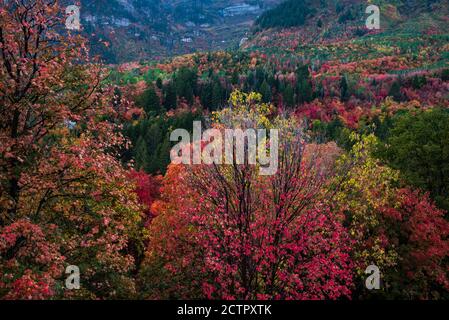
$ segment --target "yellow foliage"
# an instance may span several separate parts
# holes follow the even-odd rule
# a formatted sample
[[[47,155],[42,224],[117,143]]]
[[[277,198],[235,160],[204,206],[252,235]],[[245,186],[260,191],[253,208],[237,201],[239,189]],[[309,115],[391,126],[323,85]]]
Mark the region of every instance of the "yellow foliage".
[[[391,245],[387,249],[383,245],[379,229],[382,216],[380,209],[385,206],[391,205],[396,191],[395,185],[399,179],[398,171],[383,166],[370,154],[377,142],[377,138],[373,135],[365,136],[360,136],[354,133],[351,137],[355,144],[351,152],[341,157],[337,164],[342,167],[350,165],[350,168],[341,179],[341,188],[336,197],[337,206],[351,215],[350,234],[356,243],[355,259],[361,262],[357,272],[361,275],[367,266],[374,263],[380,268],[391,267],[397,263],[398,254]],[[367,237],[371,237],[370,246],[366,245]]]

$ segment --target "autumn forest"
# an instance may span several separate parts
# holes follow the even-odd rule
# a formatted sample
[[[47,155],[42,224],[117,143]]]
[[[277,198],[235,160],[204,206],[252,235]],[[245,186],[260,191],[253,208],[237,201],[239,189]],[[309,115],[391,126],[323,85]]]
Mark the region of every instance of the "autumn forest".
[[[444,0],[411,1],[311,0],[287,1],[261,13],[240,43],[225,50],[198,51],[182,55],[109,63],[98,49],[92,50],[94,37],[85,30],[67,30],[66,1],[51,0],[0,0],[0,300],[88,300],[92,299],[187,300],[448,300],[449,292],[449,2]],[[259,175],[260,164],[243,163],[221,164],[174,163],[172,131],[180,128],[192,133],[194,121],[219,133],[229,129],[257,129],[278,132],[276,174]],[[365,8],[372,3],[380,7],[380,28],[367,28]],[[115,49],[105,40],[103,53]],[[206,148],[211,141],[201,141],[200,148]],[[269,151],[274,152],[275,144],[266,144]],[[368,278],[378,271],[380,279]]]

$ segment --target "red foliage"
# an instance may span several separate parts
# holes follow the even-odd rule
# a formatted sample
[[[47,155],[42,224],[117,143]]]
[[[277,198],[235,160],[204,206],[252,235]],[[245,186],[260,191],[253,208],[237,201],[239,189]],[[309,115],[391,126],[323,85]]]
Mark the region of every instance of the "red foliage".
[[[0,254],[3,258],[3,262],[0,266],[0,271],[2,274],[0,281],[0,289],[6,290],[9,293],[3,298],[8,299],[41,299],[50,298],[54,293],[52,289],[54,283],[54,279],[61,276],[63,271],[63,264],[65,259],[59,252],[59,247],[48,239],[40,227],[31,223],[26,220],[20,220],[10,225],[0,229]],[[49,226],[54,230],[55,226]]]
[[[119,118],[111,100],[114,95],[113,88],[102,85],[105,76],[103,66],[90,59],[85,40],[77,34],[60,35],[66,16],[56,1],[39,0],[27,1],[0,1],[0,120],[0,280],[3,286],[0,297],[25,298],[46,298],[62,286],[61,274],[64,258],[67,264],[80,266],[86,284],[84,293],[99,297],[109,297],[126,292],[134,292],[132,281],[128,281],[129,271],[134,265],[134,260],[125,250],[140,221],[137,202],[126,179],[126,173],[117,157],[118,150],[127,145],[115,120]],[[65,294],[60,290],[55,295],[61,298]]]
[[[135,193],[137,194],[140,204],[145,205],[145,213],[147,217],[147,223],[151,221],[152,218],[154,218],[154,213],[150,210],[153,204],[160,196],[160,190],[162,178],[161,176],[152,176],[142,171],[137,171],[133,170],[129,172],[129,177],[135,182],[136,186]]]
[[[449,291],[449,270],[447,266],[444,262],[449,256],[449,223],[444,218],[445,212],[439,209],[433,204],[428,195],[423,195],[417,191],[412,191],[408,189],[403,189],[398,192],[397,197],[398,205],[394,208],[384,208],[383,212],[387,218],[393,221],[387,231],[391,243],[398,247],[401,254],[401,258],[400,265],[402,273],[405,276],[400,286],[402,290],[409,290],[413,291],[422,298],[428,299],[433,297],[428,296],[435,284]]]
[[[53,279],[47,275],[45,276],[36,276],[32,274],[31,270],[26,270],[24,275],[20,278],[15,280],[10,286],[9,293],[3,298],[6,300],[41,300],[50,298],[55,294],[51,288],[53,285]]]
[[[193,275],[184,282],[176,283],[176,292],[182,297],[189,297],[198,287],[202,292],[202,297],[228,299],[335,299],[343,297],[350,297],[352,284],[352,262],[350,258],[351,243],[342,222],[343,218],[339,212],[333,212],[322,196],[323,188],[329,171],[323,167],[329,164],[327,158],[323,163],[317,153],[307,155],[304,143],[296,140],[295,148],[288,149],[291,153],[284,160],[277,175],[269,178],[256,177],[255,170],[247,166],[234,166],[219,168],[208,166],[187,167],[171,165],[163,182],[162,200],[155,203],[152,208],[160,213],[151,226],[150,258],[166,262],[163,268],[173,276],[178,274]]]

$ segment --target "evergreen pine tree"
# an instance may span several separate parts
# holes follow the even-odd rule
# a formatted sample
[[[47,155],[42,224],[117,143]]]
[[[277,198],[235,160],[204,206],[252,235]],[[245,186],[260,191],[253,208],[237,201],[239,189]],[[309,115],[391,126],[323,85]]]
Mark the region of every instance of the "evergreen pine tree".
[[[135,153],[135,158],[136,166],[135,166],[137,170],[146,170],[147,167],[150,162],[150,157],[149,157],[147,145],[145,140],[141,135],[137,141],[136,146],[134,151]]]
[[[223,90],[219,80],[216,80],[214,83],[212,91],[212,103],[211,108],[212,110],[216,110],[220,108],[222,105],[223,94]]]
[[[196,72],[186,67],[180,69],[177,73],[175,77],[175,83],[177,95],[186,99],[189,104],[193,104],[194,94],[197,88],[197,76]]]
[[[297,84],[297,102],[300,104],[311,101],[313,97],[313,93],[312,80],[308,65],[302,65],[296,70]]]
[[[295,103],[294,100],[294,91],[291,85],[289,83],[286,87],[284,92],[283,93],[284,104],[288,107],[293,107]]]
[[[400,81],[395,81],[391,87],[389,92],[388,95],[389,96],[393,97],[393,99],[397,102],[402,102],[403,100],[403,96],[401,92],[401,86],[399,82]]]
[[[297,97],[298,103],[302,104],[303,103],[309,102],[312,100],[313,92],[312,86],[310,82],[307,80],[303,79],[298,81],[297,90]]]
[[[137,103],[139,106],[143,107],[147,115],[149,115],[153,113],[159,113],[161,110],[161,106],[159,97],[156,92],[153,86],[152,85],[138,98]]]
[[[239,82],[239,72],[238,74],[237,70],[234,70],[233,74],[232,75],[231,83],[234,85],[237,85]]]
[[[449,69],[444,69],[441,73],[441,79],[444,81],[449,81]]]
[[[163,143],[158,146],[157,155],[157,172],[162,173],[160,174],[165,174],[166,170],[166,169],[170,163],[171,159],[170,160],[171,144],[169,137],[168,135],[163,141]]]
[[[263,82],[260,88],[260,93],[262,94],[263,100],[265,103],[269,103],[271,101],[272,95],[271,89],[267,82],[268,81],[263,81]]]
[[[349,92],[347,80],[345,76],[344,75],[341,79],[340,86],[340,91],[341,93],[340,98],[342,102],[348,101],[349,99]]]
[[[213,85],[211,81],[208,81],[208,82],[202,85],[200,93],[200,100],[203,107],[209,110],[212,110],[212,97]]]
[[[324,83],[320,82],[317,85],[317,87],[316,91],[313,96],[316,98],[324,98],[325,93],[323,84]]]
[[[167,111],[168,110],[176,109],[177,105],[177,94],[175,86],[171,83],[169,83],[165,88],[165,98],[164,105]]]

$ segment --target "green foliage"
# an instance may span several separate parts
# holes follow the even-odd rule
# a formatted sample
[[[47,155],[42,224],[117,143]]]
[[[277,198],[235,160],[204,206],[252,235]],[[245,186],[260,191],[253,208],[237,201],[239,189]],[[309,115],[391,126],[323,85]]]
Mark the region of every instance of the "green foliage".
[[[200,100],[203,107],[209,110],[214,110],[214,107],[212,101],[212,94],[214,85],[212,81],[208,81],[201,85],[200,90]]]
[[[214,110],[215,110],[222,106],[224,101],[223,100],[223,90],[221,85],[219,81],[215,81],[213,86],[212,88],[211,105],[211,109]]]
[[[271,101],[272,95],[271,89],[267,81],[264,81],[261,86],[259,90],[262,95],[263,102],[268,103]]]
[[[449,115],[448,110],[435,109],[422,112],[416,115],[409,113],[400,116],[389,133],[386,142],[381,144],[378,151],[378,156],[394,169],[398,169],[406,182],[421,189],[428,191],[439,206],[445,209],[449,209]]]
[[[444,81],[449,81],[449,69],[444,69],[441,74],[441,79]]]
[[[170,117],[163,115],[151,116],[141,120],[137,123],[133,124],[127,124],[124,131],[126,136],[130,139],[133,146],[130,151],[124,155],[124,161],[135,160],[136,169],[143,170],[148,173],[154,174],[161,173],[165,173],[167,167],[170,162],[170,151],[173,144],[170,140],[170,133],[175,129],[184,129],[192,131],[193,122],[197,120],[201,120],[201,113],[184,112]]]
[[[341,79],[340,86],[341,97],[341,101],[346,102],[344,101],[348,101],[350,96],[349,93],[349,89],[346,77],[344,75]]]
[[[313,122],[311,133],[313,138],[317,141],[321,143],[326,143],[331,141],[335,141],[339,147],[349,151],[353,147],[354,143],[351,139],[351,131],[345,127],[343,123],[337,118],[328,123],[317,120]]]
[[[352,11],[353,10],[348,9],[339,17],[338,22],[341,24],[346,22],[349,21],[355,20],[356,17],[355,16]]]
[[[166,87],[164,89],[164,105],[166,110],[169,110],[176,109],[177,105],[177,93],[176,88],[172,83],[168,83]]]
[[[147,144],[145,140],[142,136],[139,136],[139,137],[136,144],[135,151],[135,156],[136,168],[137,170],[141,170],[141,169],[145,170],[150,161],[149,162],[150,159],[148,151]]]
[[[177,95],[186,99],[189,104],[193,103],[194,94],[196,93],[197,89],[197,72],[186,67],[183,67],[175,74],[174,79]]]
[[[149,69],[147,73],[143,76],[143,78],[147,84],[153,84],[153,82],[160,78],[161,74],[162,76],[162,72],[160,69],[154,68],[155,69],[151,68],[153,69]]]
[[[401,85],[399,81],[395,81],[392,85],[388,94],[388,96],[391,96],[397,102],[401,102],[404,100],[404,96],[401,91]]]
[[[297,86],[296,90],[297,96],[297,102],[300,104],[312,101],[313,95],[312,78],[309,70],[309,66],[308,65],[304,65],[300,67],[299,67],[296,72],[297,78]]]
[[[136,103],[136,104],[144,109],[147,114],[151,114],[158,113],[161,111],[161,106],[159,97],[156,92],[153,86],[151,85],[141,96],[137,98]]]
[[[284,104],[288,107],[292,108],[295,104],[294,93],[294,91],[291,85],[289,83],[286,87],[284,92],[283,93]]]
[[[289,0],[284,2],[277,7],[264,13],[257,19],[256,24],[263,29],[278,27],[289,27],[300,26],[304,25],[307,17],[314,14],[315,10],[310,7],[308,2],[304,0]]]
[[[416,89],[420,89],[427,84],[427,81],[425,76],[420,76],[416,75],[412,78],[411,83],[413,88]]]

